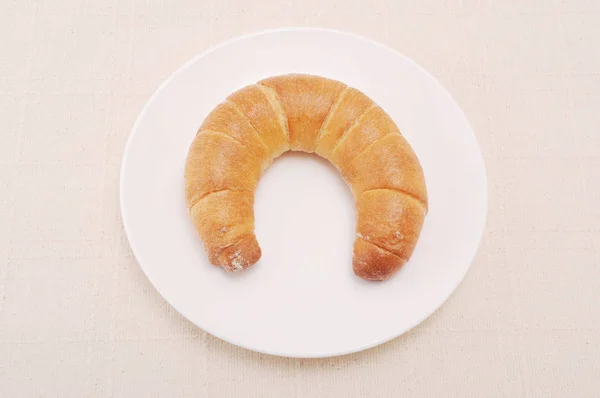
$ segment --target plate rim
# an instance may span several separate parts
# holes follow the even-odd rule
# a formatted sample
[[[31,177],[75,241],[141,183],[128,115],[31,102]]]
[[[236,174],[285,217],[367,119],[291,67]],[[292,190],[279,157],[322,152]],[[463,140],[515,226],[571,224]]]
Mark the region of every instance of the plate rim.
[[[256,31],[236,36],[212,46],[204,50],[181,65],[174,71],[158,86],[142,108],[132,128],[125,145],[120,166],[119,183],[119,206],[124,230],[130,247],[136,261],[155,291],[181,316],[205,332],[221,340],[244,349],[268,355],[292,358],[324,358],[341,356],[359,352],[384,344],[402,335],[422,323],[445,304],[463,282],[481,248],[481,243],[486,226],[489,208],[489,190],[486,165],[482,150],[476,135],[465,113],[447,89],[429,72],[409,57],[389,46],[364,36],[354,33],[331,28],[302,26],[273,28]],[[221,48],[236,42],[263,35],[267,35],[290,31],[295,32],[317,32],[341,35],[373,45],[402,58],[424,73],[428,78],[434,81],[456,110],[461,114],[464,119],[477,150],[476,156],[481,164],[482,176],[482,198],[484,211],[477,233],[478,237],[476,249],[470,259],[468,265],[459,277],[456,285],[438,305],[408,326],[382,338],[344,350],[304,355],[300,353],[286,352],[252,347],[228,337],[213,332],[210,327],[203,326],[184,314],[180,309],[164,296],[153,281],[151,273],[143,264],[139,250],[131,239],[131,227],[128,220],[124,197],[124,183],[131,147],[139,130],[139,125],[158,96],[171,82],[179,73],[188,68],[200,59]]]

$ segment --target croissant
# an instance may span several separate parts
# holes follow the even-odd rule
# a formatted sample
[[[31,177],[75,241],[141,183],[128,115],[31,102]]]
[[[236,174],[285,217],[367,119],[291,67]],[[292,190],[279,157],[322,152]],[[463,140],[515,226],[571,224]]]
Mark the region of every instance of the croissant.
[[[357,229],[353,252],[353,269],[355,274],[366,280],[385,280],[410,259],[416,245],[427,211],[427,193],[422,169],[416,155],[391,118],[365,94],[338,81],[312,75],[292,74],[268,78],[234,92],[206,117],[190,147],[185,168],[185,193],[191,219],[203,243],[210,262],[232,272],[243,270],[259,260],[261,251],[254,233],[254,192],[262,173],[276,157],[289,150],[316,153],[335,165],[352,189],[357,211]]]

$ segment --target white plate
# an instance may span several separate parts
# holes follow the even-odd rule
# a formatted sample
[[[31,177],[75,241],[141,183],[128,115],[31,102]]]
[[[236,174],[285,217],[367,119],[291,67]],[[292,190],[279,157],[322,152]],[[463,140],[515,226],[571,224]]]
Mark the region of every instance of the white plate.
[[[123,221],[135,256],[154,287],[181,314],[206,331],[233,344],[269,354],[300,357],[324,357],[359,351],[386,342],[420,323],[447,299],[464,277],[477,250],[484,226],[487,207],[487,185],[483,160],[475,137],[462,111],[439,83],[410,59],[382,45],[354,35],[324,29],[285,29],[262,32],[232,40],[204,53],[184,65],[159,88],[142,111],[129,138],[122,165],[120,192]],[[266,77],[293,72],[310,73],[337,79],[366,93],[391,115],[416,152],[423,167],[429,195],[429,212],[413,258],[391,280],[382,283],[366,282],[353,275],[351,262],[355,223],[352,194],[332,165],[313,155],[290,153],[275,161],[263,177],[256,194],[256,234],[263,251],[262,259],[247,271],[233,276],[210,264],[188,216],[184,200],[183,169],[188,148],[205,116],[232,91]]]

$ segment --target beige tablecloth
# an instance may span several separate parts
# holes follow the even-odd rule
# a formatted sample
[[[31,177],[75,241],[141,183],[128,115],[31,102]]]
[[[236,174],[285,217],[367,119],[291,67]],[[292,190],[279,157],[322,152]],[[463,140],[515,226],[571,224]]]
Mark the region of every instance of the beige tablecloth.
[[[150,397],[258,397],[364,396],[467,397],[600,397],[600,3],[592,0],[562,1],[447,0],[443,1],[303,0],[114,1],[4,1],[0,3],[0,397]],[[366,352],[331,359],[301,360],[272,357],[237,348],[208,335],[178,315],[154,290],[133,258],[124,234],[118,207],[118,175],[124,145],[136,117],[157,86],[182,63],[208,47],[239,34],[267,28],[293,25],[332,27],[365,35],[399,50],[425,67],[453,94],[471,122],[484,152],[489,180],[489,218],[480,250],[466,279],[449,301],[426,322],[403,336]]]

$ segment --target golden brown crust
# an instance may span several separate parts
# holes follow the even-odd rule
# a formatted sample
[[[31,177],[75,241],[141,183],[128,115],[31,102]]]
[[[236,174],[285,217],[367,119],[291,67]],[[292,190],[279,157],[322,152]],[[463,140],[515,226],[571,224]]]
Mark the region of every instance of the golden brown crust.
[[[193,223],[204,243],[210,262],[216,265],[220,265],[231,271],[240,268],[245,268],[252,263],[257,261],[260,256],[260,250],[254,236],[254,216],[253,211],[254,195],[253,191],[222,190],[208,194],[191,207],[190,214]]]
[[[222,133],[204,130],[197,135],[189,150],[185,171],[186,200],[189,208],[208,193],[228,189],[254,191],[261,173],[262,159],[258,158],[239,142]]]
[[[425,211],[423,204],[402,192],[386,189],[376,189],[363,192],[357,200],[357,236],[404,259],[410,258],[414,249],[424,221]]]
[[[323,124],[317,144],[316,153],[323,157],[330,159],[331,154],[338,141],[351,126],[356,123],[361,116],[373,105],[373,101],[361,92],[353,88],[347,87],[342,93]]]
[[[390,117],[378,106],[373,106],[366,111],[355,124],[350,127],[340,139],[335,147],[331,156],[331,160],[334,164],[338,164],[340,168],[344,168],[344,166],[360,155],[367,147],[385,136],[389,134],[395,133],[399,134],[399,129]]]
[[[316,145],[316,140],[322,125],[332,106],[346,86],[340,82],[315,76],[294,74],[285,76],[285,78],[279,77],[266,78],[258,83],[271,88],[276,92],[284,112],[287,117],[291,150],[314,152]]]
[[[273,159],[289,149],[289,142],[286,130],[278,118],[278,116],[265,92],[257,85],[250,85],[235,92],[228,97],[228,100],[235,104],[239,110],[248,120],[260,136],[263,142],[267,147],[270,155]]]
[[[356,275],[366,280],[377,281],[387,280],[391,276],[407,261],[359,237],[356,238],[354,245],[353,270]]]
[[[422,169],[418,160],[412,149],[404,137],[399,134],[388,134],[365,149],[349,163],[340,165],[341,172],[351,186],[355,197],[366,190],[387,188],[401,191],[420,200],[426,207],[427,199],[427,193]]]
[[[219,255],[215,265],[219,265],[229,272],[238,272],[244,270],[258,261],[262,254],[254,233],[252,233],[244,236],[238,241],[230,246],[226,247]]]
[[[192,220],[203,242],[210,261],[232,272],[244,269],[258,261],[261,252],[254,233],[253,194],[262,172],[272,159],[289,149],[315,152],[333,162],[351,186],[355,197],[358,217],[353,266],[355,274],[367,280],[383,280],[388,278],[410,258],[416,245],[427,210],[427,194],[422,169],[416,156],[392,119],[366,95],[337,81],[309,75],[286,75],[266,79],[234,92],[206,118],[189,150],[185,173],[186,198]]]
[[[244,115],[240,111],[232,101],[225,101],[217,106],[207,117],[199,129],[199,133],[206,131],[212,131],[224,134],[238,141],[257,157],[261,159],[265,162],[270,156],[269,150],[255,129]]]

